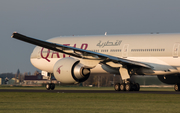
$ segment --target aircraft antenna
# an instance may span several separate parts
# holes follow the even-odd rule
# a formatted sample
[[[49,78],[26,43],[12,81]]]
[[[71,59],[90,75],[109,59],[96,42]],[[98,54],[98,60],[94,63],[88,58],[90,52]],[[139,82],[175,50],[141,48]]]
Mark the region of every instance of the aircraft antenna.
[[[106,31],[104,35],[105,35],[106,37],[107,33]]]

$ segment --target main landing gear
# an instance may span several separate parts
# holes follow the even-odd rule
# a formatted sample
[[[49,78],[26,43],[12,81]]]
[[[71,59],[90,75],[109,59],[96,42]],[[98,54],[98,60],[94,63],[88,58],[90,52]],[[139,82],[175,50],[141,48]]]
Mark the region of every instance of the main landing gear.
[[[127,83],[123,83],[119,84],[121,83],[116,83],[114,86],[115,91],[139,91],[140,89],[140,85],[137,83],[133,83],[129,82]]]
[[[139,91],[140,89],[140,85],[137,83],[130,81],[130,76],[128,72],[127,68],[126,68],[122,66],[122,68],[121,66],[119,70],[120,74],[120,81],[123,81],[120,83],[116,83],[114,86],[115,91]]]

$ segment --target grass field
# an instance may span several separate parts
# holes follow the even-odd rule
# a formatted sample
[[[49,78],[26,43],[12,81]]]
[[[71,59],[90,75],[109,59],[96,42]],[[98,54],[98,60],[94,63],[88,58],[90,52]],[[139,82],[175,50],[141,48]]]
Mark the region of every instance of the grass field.
[[[119,93],[121,94],[113,93],[59,93],[43,93],[11,92],[1,92],[0,95],[0,113],[55,113],[90,113],[143,113],[179,113],[180,109],[180,95],[176,94],[133,94]],[[143,90],[147,90],[147,87],[146,89]]]

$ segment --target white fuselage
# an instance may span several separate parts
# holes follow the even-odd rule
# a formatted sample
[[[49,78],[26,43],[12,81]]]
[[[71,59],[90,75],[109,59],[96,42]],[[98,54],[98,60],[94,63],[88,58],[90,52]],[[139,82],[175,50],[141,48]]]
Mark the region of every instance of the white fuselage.
[[[180,34],[151,34],[149,35],[118,35],[96,36],[82,36],[62,37],[58,37],[50,39],[48,41],[56,43],[83,49],[90,50],[96,52],[105,54],[121,58],[127,59],[144,63],[149,65],[153,67],[154,73],[151,75],[156,75],[175,74],[180,72],[180,60],[179,56],[180,52]],[[60,59],[65,57],[69,57],[69,55],[67,55],[60,53],[44,48],[37,46],[32,53],[30,59],[32,64],[37,68],[43,71],[46,71],[52,73],[54,64]],[[100,64],[99,63],[96,67],[91,70],[92,73],[105,73],[107,72],[102,69]],[[91,60],[92,61],[85,62],[89,65],[93,65],[95,61]],[[112,64],[108,64],[114,67],[119,67],[113,63]],[[79,59],[82,61],[83,63],[83,59]]]

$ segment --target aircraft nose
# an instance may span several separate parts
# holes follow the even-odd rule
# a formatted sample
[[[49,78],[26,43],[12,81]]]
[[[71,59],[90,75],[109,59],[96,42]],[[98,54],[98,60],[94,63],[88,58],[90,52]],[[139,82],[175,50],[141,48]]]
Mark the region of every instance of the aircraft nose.
[[[38,45],[37,48],[36,46],[31,54],[30,59],[37,58],[38,58],[39,49]]]

